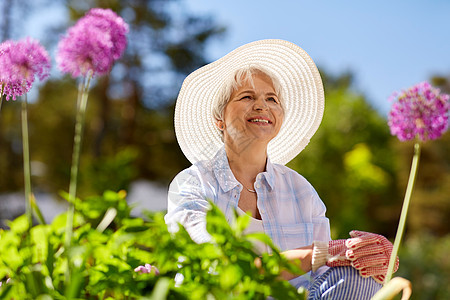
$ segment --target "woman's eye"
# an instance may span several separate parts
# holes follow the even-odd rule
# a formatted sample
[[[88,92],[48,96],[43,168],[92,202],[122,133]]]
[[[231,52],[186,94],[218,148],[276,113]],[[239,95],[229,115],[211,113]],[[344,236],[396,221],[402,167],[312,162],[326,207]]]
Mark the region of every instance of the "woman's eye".
[[[270,97],[266,100],[276,103],[278,103],[277,99],[274,98],[274,97]]]
[[[241,100],[250,99],[251,100],[252,99],[251,96],[248,95],[246,96],[241,97]]]

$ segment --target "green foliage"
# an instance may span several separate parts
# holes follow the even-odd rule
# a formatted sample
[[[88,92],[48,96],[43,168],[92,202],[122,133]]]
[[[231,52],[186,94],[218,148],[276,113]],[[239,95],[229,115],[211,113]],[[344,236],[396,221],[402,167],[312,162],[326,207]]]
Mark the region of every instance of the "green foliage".
[[[9,229],[0,231],[0,281],[4,282],[0,289],[0,298],[41,299],[126,299],[144,297],[155,299],[265,299],[270,295],[280,299],[292,299],[302,297],[287,281],[279,279],[281,271],[286,270],[300,274],[300,270],[281,256],[268,237],[263,234],[244,235],[244,230],[249,221],[249,216],[236,216],[236,221],[230,226],[221,211],[213,205],[207,216],[207,228],[214,240],[210,243],[196,244],[182,226],[177,233],[168,233],[162,214],[148,214],[147,219],[129,217],[131,209],[127,204],[125,192],[106,191],[102,196],[76,200],[73,241],[71,249],[64,249],[66,214],[58,215],[51,224],[34,226],[29,230],[28,218],[21,216],[9,223]],[[257,240],[267,243],[272,250],[272,255],[265,254],[261,258],[253,251],[252,240]],[[135,268],[148,262],[159,269],[160,273],[141,274],[134,272]],[[255,265],[255,259],[260,259],[261,267]]]
[[[81,154],[80,177],[77,194],[83,196],[101,192],[107,189],[118,190],[127,188],[131,180],[137,177],[168,183],[178,171],[189,165],[177,144],[173,127],[173,104],[185,75],[208,62],[204,52],[209,42],[221,35],[224,29],[208,16],[191,14],[181,1],[156,1],[65,0],[60,3],[66,6],[69,16],[66,24],[59,24],[57,28],[45,28],[48,48],[56,47],[59,38],[71,24],[93,7],[110,8],[123,17],[130,27],[126,52],[114,66],[109,75],[97,78],[92,83],[87,110],[86,127]],[[37,100],[29,106],[31,160],[42,166],[41,171],[34,173],[33,184],[43,190],[55,193],[68,188],[73,139],[74,125],[77,90],[75,80],[67,76],[51,78],[43,84]],[[14,192],[22,188],[23,182],[20,136],[20,109],[14,101],[4,102],[0,122],[0,169],[5,176],[0,176],[0,192]],[[131,157],[118,157],[116,153],[130,149],[135,152]],[[46,5],[33,6],[34,13],[39,14],[39,10],[46,9]],[[126,169],[117,174],[116,169],[125,164]]]
[[[83,182],[80,184],[84,184],[85,188],[93,194],[109,189],[115,191],[124,190],[128,190],[129,185],[132,180],[135,179],[138,173],[138,169],[135,163],[138,157],[138,149],[131,147],[127,147],[112,155],[104,156],[100,157],[84,168],[84,173],[82,174]]]
[[[448,283],[450,282],[450,234],[440,237],[434,236],[428,233],[421,233],[405,240],[404,244],[399,253],[400,261],[400,267],[398,271],[395,275],[409,279],[412,283],[413,289],[412,299],[430,300],[435,299],[450,299],[450,288]]]
[[[450,132],[446,132],[440,139],[423,143],[422,148],[416,183],[413,191],[408,219],[408,235],[420,235],[424,232],[430,232],[438,236],[446,236],[450,231],[450,222],[448,222],[448,217],[450,213]],[[405,143],[397,145],[397,155],[396,157],[399,162],[398,172],[401,179],[398,184],[400,189],[404,191],[411,162],[412,154],[412,143]]]
[[[382,188],[387,184],[388,174],[381,168],[373,164],[373,156],[368,146],[363,143],[361,143],[354,146],[352,150],[351,150],[344,155],[344,162],[345,170],[348,175],[348,180],[347,184],[354,189],[368,190]]]

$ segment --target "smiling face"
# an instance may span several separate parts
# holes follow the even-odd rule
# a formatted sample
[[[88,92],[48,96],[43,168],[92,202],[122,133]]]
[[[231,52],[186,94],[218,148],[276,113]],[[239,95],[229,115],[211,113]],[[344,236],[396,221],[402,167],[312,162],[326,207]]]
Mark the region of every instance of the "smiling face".
[[[244,80],[242,84],[233,92],[225,108],[223,116],[223,120],[217,121],[217,126],[223,130],[225,143],[232,143],[238,147],[243,147],[255,141],[261,142],[265,145],[277,135],[283,122],[284,112],[271,80],[268,76],[260,72],[252,75],[252,80]]]

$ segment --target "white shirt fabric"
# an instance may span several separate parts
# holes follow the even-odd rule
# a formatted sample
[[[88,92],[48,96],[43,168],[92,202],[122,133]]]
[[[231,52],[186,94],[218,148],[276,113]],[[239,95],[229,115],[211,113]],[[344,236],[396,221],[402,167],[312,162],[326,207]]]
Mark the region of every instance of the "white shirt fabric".
[[[245,234],[256,233],[264,233],[264,230],[262,221],[252,217],[250,217],[250,221],[248,225],[244,231]],[[254,249],[257,254],[268,253],[270,250],[268,246],[264,243],[259,241],[255,241],[253,245]],[[237,209],[238,214],[241,215],[245,214],[245,213],[239,206]]]

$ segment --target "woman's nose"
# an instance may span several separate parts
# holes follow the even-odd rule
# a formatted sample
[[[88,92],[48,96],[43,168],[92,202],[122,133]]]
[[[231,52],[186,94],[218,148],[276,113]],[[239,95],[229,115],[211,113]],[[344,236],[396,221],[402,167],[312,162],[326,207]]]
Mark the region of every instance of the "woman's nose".
[[[268,107],[266,102],[264,98],[263,97],[259,97],[255,100],[254,105],[254,109],[257,110],[266,110]]]

